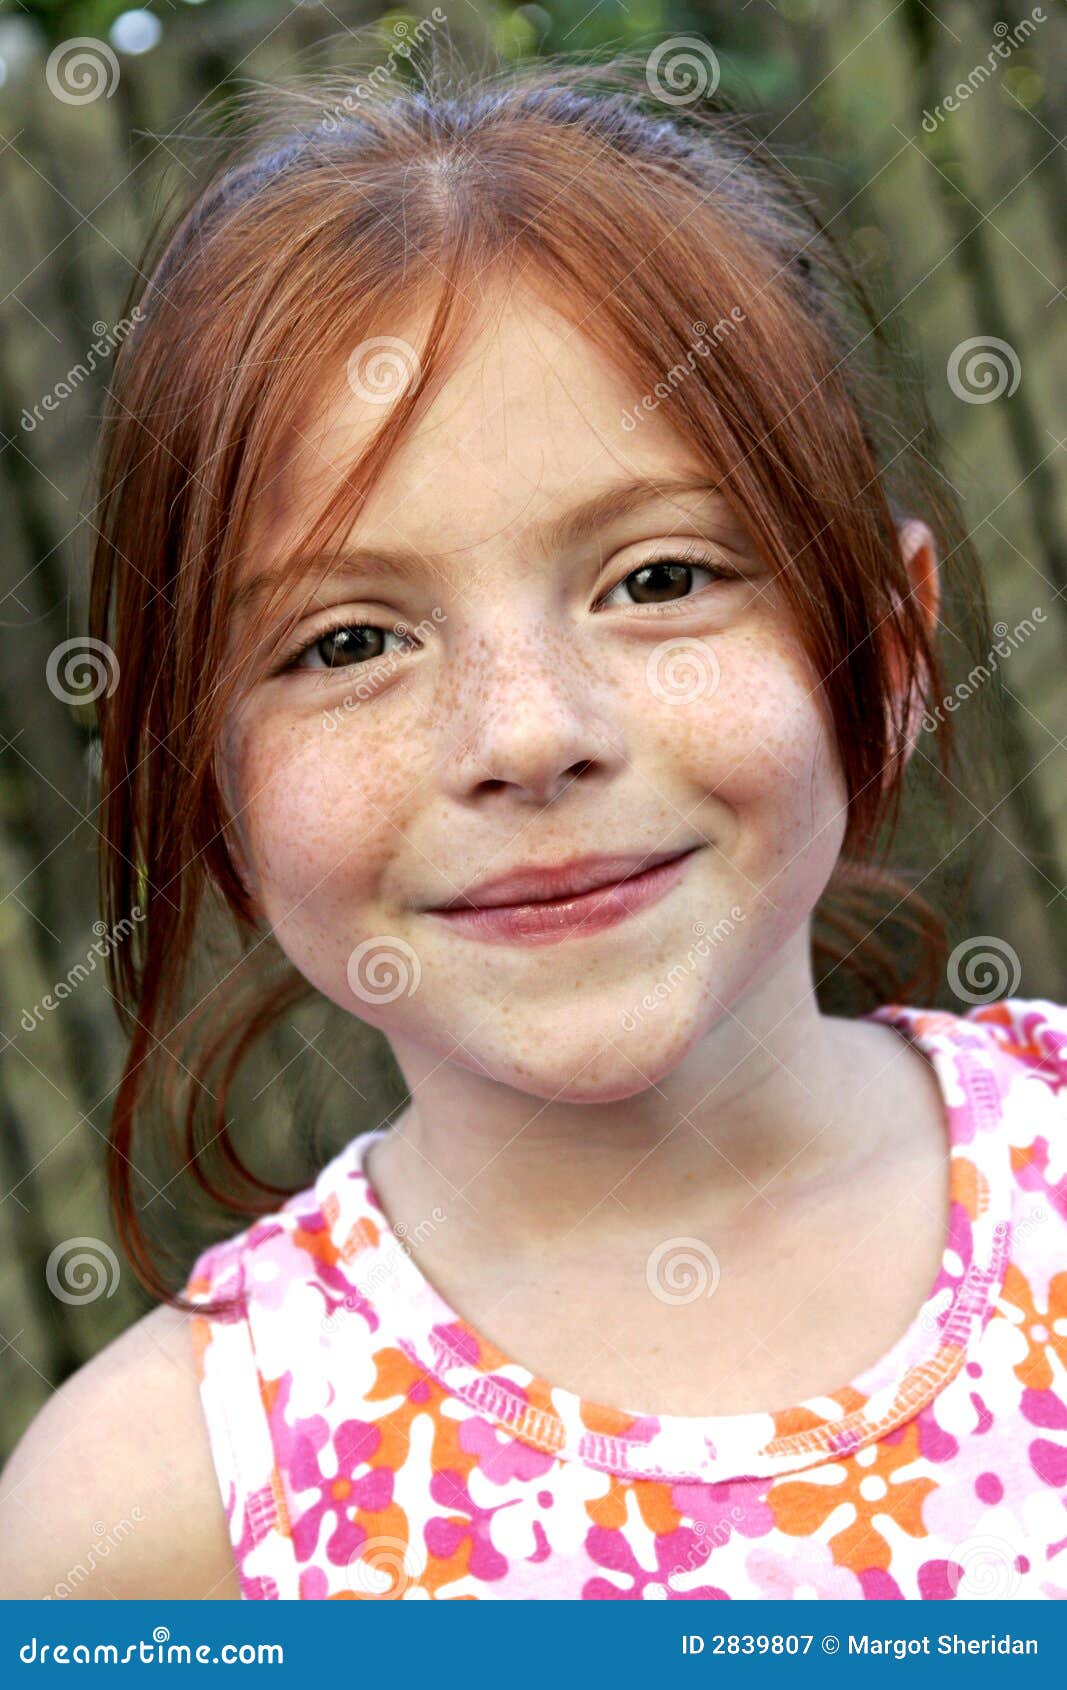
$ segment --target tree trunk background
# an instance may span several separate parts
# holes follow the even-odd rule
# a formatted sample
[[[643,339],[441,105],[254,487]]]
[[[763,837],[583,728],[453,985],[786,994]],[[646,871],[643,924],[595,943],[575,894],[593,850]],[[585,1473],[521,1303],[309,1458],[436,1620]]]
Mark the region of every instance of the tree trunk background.
[[[345,32],[380,16],[374,1],[334,0],[330,7],[242,6],[168,10],[160,44],[144,56],[123,55],[116,96],[78,105],[56,100],[45,83],[46,54],[68,35],[62,6],[41,6],[37,47],[0,88],[0,194],[2,198],[0,390],[4,658],[0,678],[0,1461],[49,1392],[150,1305],[118,1253],[103,1186],[102,1151],[123,1047],[101,968],[27,1031],[21,1019],[90,952],[98,911],[89,724],[84,713],[57,700],[44,679],[50,653],[84,629],[92,501],[86,478],[107,372],[106,362],[30,431],[20,419],[85,358],[92,339],[116,322],[144,225],[182,169],[175,156],[192,115],[247,80],[274,81],[311,62],[372,69],[395,42],[391,12],[377,57]],[[1023,962],[1020,996],[1067,997],[1067,901],[1062,894],[1067,836],[1063,653],[1067,640],[1062,379],[1067,363],[1064,281],[1064,94],[1052,72],[1064,55],[1064,14],[1049,3],[1032,36],[927,133],[922,122],[1029,12],[1022,4],[783,0],[776,6],[709,3],[557,4],[547,35],[544,11],[488,3],[449,12],[451,37],[468,62],[482,63],[490,46],[500,54],[653,44],[669,35],[700,34],[715,47],[731,98],[772,112],[774,151],[815,188],[837,231],[846,233],[883,312],[901,316],[917,349],[929,404],[950,456],[945,462],[986,565],[995,615],[1012,627],[1039,605],[1048,619],[1005,663],[1001,754],[1011,776],[982,836],[981,865],[959,932],[1007,937]],[[294,1025],[281,1029],[259,1064],[271,1131],[283,1145],[305,1085],[317,1084],[315,1037]],[[948,357],[963,339],[981,334],[1008,341],[1022,366],[1018,391],[991,403],[962,403],[945,379]],[[338,1114],[338,1144],[378,1118],[390,1081],[374,1075],[354,1121],[349,1090]],[[92,1257],[90,1296],[77,1279],[78,1249]],[[423,0],[404,14],[414,23],[432,10]]]

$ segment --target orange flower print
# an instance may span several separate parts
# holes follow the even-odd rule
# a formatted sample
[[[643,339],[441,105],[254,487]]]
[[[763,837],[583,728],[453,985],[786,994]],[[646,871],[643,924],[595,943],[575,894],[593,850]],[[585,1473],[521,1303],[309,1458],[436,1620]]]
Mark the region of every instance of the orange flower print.
[[[794,1537],[812,1537],[843,1503],[851,1506],[850,1522],[828,1541],[836,1563],[858,1573],[871,1568],[887,1571],[891,1561],[890,1545],[877,1528],[877,1516],[887,1516],[912,1537],[923,1537],[922,1504],[935,1485],[929,1478],[902,1480],[893,1475],[921,1458],[918,1429],[914,1420],[899,1431],[852,1453],[848,1462],[828,1464],[817,1470],[818,1480],[784,1480],[771,1486],[766,1499],[779,1529]]]
[[[1009,1263],[1000,1298],[1001,1303],[1010,1305],[1003,1311],[1027,1340],[1027,1356],[1015,1368],[1016,1375],[1028,1391],[1047,1391],[1053,1386],[1054,1377],[1049,1352],[1056,1357],[1063,1372],[1067,1374],[1067,1272],[1060,1272],[1050,1280],[1046,1307],[1038,1307],[1026,1277],[1014,1263]]]

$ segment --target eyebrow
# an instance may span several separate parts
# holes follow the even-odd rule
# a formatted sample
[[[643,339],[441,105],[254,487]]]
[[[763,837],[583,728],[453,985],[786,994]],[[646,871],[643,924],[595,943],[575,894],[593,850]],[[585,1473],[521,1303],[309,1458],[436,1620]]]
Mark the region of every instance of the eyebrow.
[[[666,501],[695,493],[718,497],[725,506],[720,482],[714,482],[706,471],[687,475],[658,478],[643,478],[607,485],[540,529],[539,543],[545,554],[571,549],[592,537],[603,527],[656,501]],[[372,548],[345,548],[333,553],[314,553],[290,557],[281,568],[274,565],[246,579],[233,594],[234,611],[250,609],[282,579],[298,580],[329,562],[349,574],[374,573],[393,575],[400,579],[411,579],[427,568],[431,560],[410,549]],[[727,505],[724,513],[732,519],[733,513]]]

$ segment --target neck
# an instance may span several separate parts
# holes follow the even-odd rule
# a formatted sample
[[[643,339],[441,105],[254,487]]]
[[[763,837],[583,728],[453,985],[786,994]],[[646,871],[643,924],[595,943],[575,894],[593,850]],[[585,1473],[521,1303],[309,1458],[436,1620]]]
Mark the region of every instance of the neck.
[[[393,1050],[411,1094],[410,1105],[371,1154],[367,1169],[392,1221],[413,1226],[437,1207],[477,1234],[484,1259],[576,1239],[595,1255],[623,1235],[664,1239],[716,1226],[772,1224],[776,1205],[876,1153],[875,1130],[863,1122],[886,1119],[884,1089],[910,1048],[889,1028],[823,1016],[816,1005],[805,937],[771,980],[763,980],[722,1013],[667,1076],[622,1098],[603,1103],[531,1096],[406,1040],[393,1040]]]

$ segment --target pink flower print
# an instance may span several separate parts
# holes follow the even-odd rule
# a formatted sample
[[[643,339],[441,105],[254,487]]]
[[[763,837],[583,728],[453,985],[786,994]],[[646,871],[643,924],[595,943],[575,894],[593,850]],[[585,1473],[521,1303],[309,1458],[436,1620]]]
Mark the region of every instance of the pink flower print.
[[[988,1425],[986,1430],[963,1437],[953,1460],[937,1475],[936,1487],[922,1499],[922,1519],[926,1532],[951,1544],[972,1535],[990,1509],[1002,1504],[1012,1507],[1022,1502],[1031,1486],[1022,1463],[1004,1462],[1004,1440],[994,1444],[988,1433]]]
[[[530,1482],[518,1474],[506,1484],[495,1483],[479,1465],[467,1477],[472,1500],[485,1506],[519,1501],[519,1508],[495,1508],[490,1527],[491,1541],[513,1569],[519,1562],[541,1560],[554,1556],[560,1563],[571,1563],[581,1554],[590,1523],[589,1505],[606,1496],[612,1484],[608,1475],[585,1465],[553,1458],[549,1469]]]
[[[277,1312],[296,1288],[310,1282],[322,1293],[327,1310],[339,1306],[358,1293],[338,1267],[324,1261],[308,1249],[314,1217],[297,1217],[296,1229],[271,1218],[258,1222],[249,1231],[245,1259],[245,1283],[258,1308],[264,1311]]]
[[[774,1529],[774,1515],[763,1499],[768,1483],[764,1480],[743,1479],[713,1483],[674,1484],[671,1489],[671,1501],[678,1511],[704,1528],[710,1546],[726,1543],[735,1533],[752,1538],[765,1536]]]
[[[1042,1136],[1036,1136],[1029,1150],[1028,1160],[1015,1168],[1015,1179],[1021,1189],[1042,1193],[1061,1216],[1067,1217],[1067,1174],[1057,1177],[1055,1173],[1050,1173],[1050,1150],[1048,1140]]]
[[[624,1532],[594,1525],[586,1538],[586,1550],[595,1564],[632,1580],[631,1588],[624,1588],[614,1581],[595,1577],[587,1581],[582,1590],[582,1599],[632,1600],[643,1599],[650,1587],[654,1596],[674,1600],[710,1599],[728,1600],[726,1592],[708,1584],[680,1591],[672,1581],[706,1561],[707,1551],[700,1535],[687,1527],[655,1535],[656,1569],[653,1573],[640,1566]]]
[[[449,1517],[434,1516],[427,1521],[424,1532],[425,1542],[432,1555],[446,1562],[454,1557],[464,1541],[469,1539],[470,1547],[468,1570],[471,1576],[492,1582],[504,1577],[508,1570],[508,1561],[493,1546],[490,1527],[493,1515],[501,1508],[514,1506],[514,1501],[504,1502],[489,1508],[480,1508],[474,1502],[460,1474],[453,1471],[438,1471],[431,1480],[431,1494],[434,1500],[450,1510]],[[457,1570],[455,1577],[462,1577],[462,1572]]]
[[[299,1577],[299,1598],[306,1600],[324,1600],[328,1598],[329,1590],[327,1578],[323,1570],[319,1567],[311,1566],[301,1570]]]
[[[1048,1429],[1067,1430],[1067,1405],[1055,1391],[1048,1389],[1039,1391],[1027,1391],[1023,1393],[1022,1410],[1024,1417],[1034,1425]]]
[[[337,1521],[325,1547],[327,1557],[334,1565],[347,1566],[367,1539],[367,1531],[351,1516],[359,1510],[378,1513],[392,1500],[393,1473],[387,1468],[375,1468],[356,1479],[356,1470],[368,1463],[381,1442],[381,1431],[374,1425],[354,1419],[339,1423],[331,1441],[328,1423],[320,1415],[298,1421],[294,1429],[289,1477],[294,1494],[318,1488],[319,1499],[293,1519],[292,1535],[297,1561],[307,1561],[317,1548],[322,1518],[330,1513]],[[318,1455],[328,1449],[334,1458],[336,1473],[323,1472]]]
[[[504,1432],[500,1432],[487,1420],[472,1417],[461,1424],[459,1434],[460,1446],[465,1452],[476,1456],[479,1471],[494,1485],[504,1485],[514,1478],[525,1479],[538,1478],[549,1472],[557,1458],[550,1452],[539,1450]]]
[[[346,1288],[333,1295],[326,1284],[320,1282],[327,1276],[323,1274],[313,1288],[323,1296],[327,1318],[339,1315],[358,1315],[366,1324],[368,1332],[373,1333],[379,1328],[380,1320],[373,1306],[354,1283],[343,1282]],[[335,1326],[340,1327],[340,1321],[330,1320],[328,1327],[324,1327],[324,1336]]]
[[[1044,1439],[1037,1439],[1030,1443],[1028,1452],[1034,1472],[1047,1484],[1056,1489],[1064,1489],[1067,1485],[1067,1446]]]

